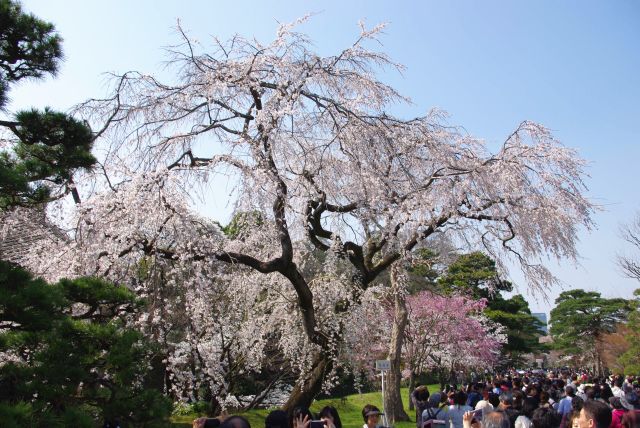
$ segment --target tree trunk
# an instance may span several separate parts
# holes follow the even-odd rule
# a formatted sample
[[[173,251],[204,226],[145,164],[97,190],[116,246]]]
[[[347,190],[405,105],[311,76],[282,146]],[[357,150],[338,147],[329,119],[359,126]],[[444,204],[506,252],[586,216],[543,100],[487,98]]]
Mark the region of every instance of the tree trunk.
[[[409,417],[404,410],[400,391],[401,377],[401,372],[400,367],[402,346],[404,337],[404,333],[408,320],[408,312],[406,306],[405,295],[398,281],[399,270],[401,268],[394,265],[391,270],[391,277],[394,306],[394,318],[390,345],[388,358],[390,362],[391,367],[386,376],[384,400],[384,411],[390,424],[393,425],[399,421],[408,421]]]
[[[595,360],[596,370],[595,370],[598,377],[602,377],[604,374],[603,365],[600,353],[596,348],[595,353]]]
[[[320,393],[323,381],[326,373],[332,369],[332,362],[326,354],[321,352],[315,355],[312,364],[312,369],[302,384],[298,383],[295,386],[283,408],[284,411],[291,413],[295,407],[310,407],[315,397]]]

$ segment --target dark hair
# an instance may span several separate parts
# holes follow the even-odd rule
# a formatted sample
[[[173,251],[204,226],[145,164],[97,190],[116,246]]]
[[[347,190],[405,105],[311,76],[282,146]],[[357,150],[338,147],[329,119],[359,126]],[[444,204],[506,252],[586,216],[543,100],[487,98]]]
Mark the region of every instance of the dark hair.
[[[287,428],[288,424],[288,417],[286,412],[282,410],[274,410],[268,414],[265,420],[265,428]]]
[[[543,408],[538,408],[533,412],[531,420],[534,428],[555,428],[559,426],[561,422],[561,417],[553,408],[549,407],[541,407]],[[565,425],[569,427],[572,425]]]
[[[499,407],[500,401],[498,394],[493,393],[489,393],[488,400],[491,405],[495,408]]]
[[[566,396],[574,397],[575,395],[575,391],[574,386],[570,385],[568,385],[564,388]]]
[[[545,405],[549,404],[550,395],[548,391],[547,390],[543,390],[542,392],[541,390],[539,397],[540,401],[540,405]]]
[[[456,393],[454,397],[454,404],[462,406],[466,404],[467,398],[467,394],[462,391],[460,391]]]
[[[248,420],[241,416],[231,416],[223,421],[220,426],[220,428],[251,428]]]
[[[610,408],[604,403],[599,401],[591,400],[585,402],[582,408],[582,410],[589,419],[593,419],[595,428],[607,428],[610,426],[612,419],[612,413]]]
[[[585,395],[587,400],[594,400],[596,397],[596,391],[595,387],[591,386],[585,388],[584,393]]]
[[[415,392],[415,398],[419,401],[427,401],[429,397],[430,394],[427,386],[420,386],[414,390]]]
[[[331,418],[335,427],[336,428],[342,428],[342,424],[338,413],[336,408],[332,406],[326,406],[321,409],[321,410],[318,415],[319,419],[322,419],[323,417],[327,417]]]
[[[609,403],[613,409],[619,409],[617,410],[623,409],[623,407],[621,401],[619,397],[610,397],[608,401],[609,401]]]
[[[577,411],[578,412],[582,409],[584,404],[584,400],[581,398],[577,396],[576,396],[572,398],[571,405],[573,411]]]
[[[297,407],[295,408],[294,408],[289,419],[289,424],[290,428],[294,428],[294,422],[298,417],[302,416],[304,418],[306,415],[311,420],[315,419],[309,408],[305,407]]]
[[[371,412],[380,412],[378,408],[375,406],[370,404],[366,404],[368,405],[365,405],[362,411],[362,414],[365,424],[368,420],[368,416],[367,414]]]
[[[520,410],[522,409],[524,398],[525,400],[525,394],[520,390],[515,390],[513,393],[513,408]]]
[[[611,389],[608,384],[604,383],[600,386],[601,391],[600,392],[600,398],[601,398],[606,401],[611,397],[613,396],[613,393]]]
[[[532,415],[538,406],[538,400],[533,397],[527,397],[523,402],[521,410],[521,414],[525,416],[530,419],[532,418]]]

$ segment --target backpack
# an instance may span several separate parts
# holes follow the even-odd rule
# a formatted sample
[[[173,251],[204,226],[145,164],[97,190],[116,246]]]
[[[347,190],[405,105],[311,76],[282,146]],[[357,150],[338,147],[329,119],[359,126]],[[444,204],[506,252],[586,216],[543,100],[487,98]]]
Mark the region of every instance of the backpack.
[[[439,406],[434,413],[433,408],[429,407],[425,410],[427,411],[427,415],[422,417],[422,428],[433,428],[444,427],[446,423],[445,421],[437,418],[443,408]]]
[[[428,413],[427,418],[424,418],[423,416],[423,422],[428,420],[435,419],[436,419],[438,414],[439,414],[442,409],[441,407],[438,407],[434,414],[433,409],[434,408],[428,407],[425,409]]]

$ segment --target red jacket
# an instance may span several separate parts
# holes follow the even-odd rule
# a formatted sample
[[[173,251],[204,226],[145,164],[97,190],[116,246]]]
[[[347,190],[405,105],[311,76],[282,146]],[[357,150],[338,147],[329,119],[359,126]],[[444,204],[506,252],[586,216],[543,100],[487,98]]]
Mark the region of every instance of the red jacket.
[[[621,428],[622,419],[626,412],[624,409],[613,409],[612,414],[612,420],[609,428]]]

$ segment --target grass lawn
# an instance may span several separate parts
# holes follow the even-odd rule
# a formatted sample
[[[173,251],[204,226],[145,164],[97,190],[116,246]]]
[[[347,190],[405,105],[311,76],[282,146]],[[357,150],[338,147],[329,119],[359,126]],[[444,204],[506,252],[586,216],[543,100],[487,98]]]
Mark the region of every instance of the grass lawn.
[[[343,399],[339,397],[319,400],[315,401],[311,408],[312,412],[317,412],[323,407],[327,405],[332,405],[337,409],[341,419],[344,428],[360,428],[363,424],[363,419],[361,413],[362,408],[367,404],[372,404],[382,409],[382,399],[380,391],[370,393],[349,395]],[[259,409],[239,414],[247,418],[250,422],[253,428],[260,428],[264,427],[264,421],[270,410],[264,409]],[[402,388],[401,390],[404,407],[411,420],[408,422],[400,422],[396,424],[396,428],[415,428],[415,411],[408,411],[408,388]],[[191,421],[199,415],[193,415],[173,417],[172,421],[174,427],[191,427]],[[439,385],[429,385],[429,391],[434,392],[438,390]]]

